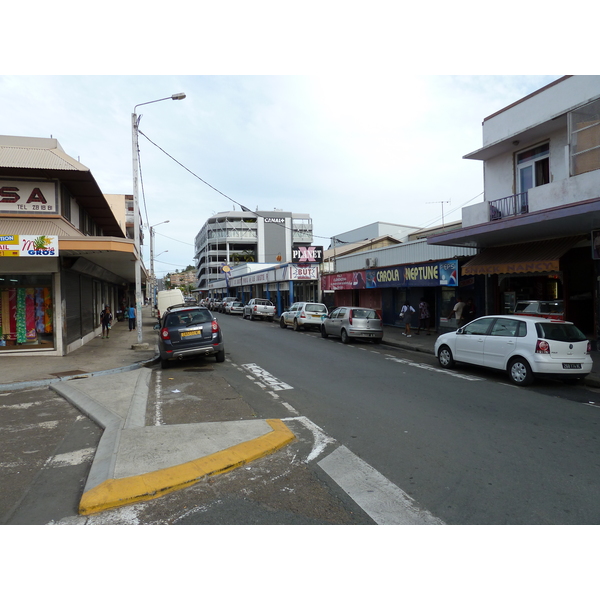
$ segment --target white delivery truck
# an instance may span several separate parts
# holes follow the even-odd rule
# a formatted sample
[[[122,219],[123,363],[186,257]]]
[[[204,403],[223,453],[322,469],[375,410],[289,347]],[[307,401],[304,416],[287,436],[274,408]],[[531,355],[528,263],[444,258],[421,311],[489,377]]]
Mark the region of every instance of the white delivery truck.
[[[158,312],[157,316],[159,320],[166,310],[171,306],[180,304],[184,304],[184,297],[182,291],[179,289],[167,290],[159,291],[157,295],[157,308]]]

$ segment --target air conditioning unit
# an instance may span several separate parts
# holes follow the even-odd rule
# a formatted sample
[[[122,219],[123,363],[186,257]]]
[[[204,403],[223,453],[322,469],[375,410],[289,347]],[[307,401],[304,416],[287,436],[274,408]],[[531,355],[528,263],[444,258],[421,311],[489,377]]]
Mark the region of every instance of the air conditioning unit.
[[[377,266],[377,258],[367,258],[366,261],[366,267],[368,268],[372,268]]]

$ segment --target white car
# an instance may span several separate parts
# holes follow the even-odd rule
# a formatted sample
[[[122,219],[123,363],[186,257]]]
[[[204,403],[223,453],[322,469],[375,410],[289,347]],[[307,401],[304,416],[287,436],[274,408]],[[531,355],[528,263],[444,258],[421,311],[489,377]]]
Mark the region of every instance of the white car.
[[[285,328],[289,325],[296,331],[313,327],[319,329],[325,316],[327,316],[328,310],[324,304],[311,302],[295,302],[289,309],[282,313],[280,320],[280,327]]]
[[[540,317],[509,315],[491,315],[476,319],[456,331],[440,335],[436,341],[434,351],[442,367],[451,368],[455,361],[506,371],[512,382],[518,385],[530,385],[536,377],[545,377],[565,379],[582,379],[592,371],[591,345],[584,335],[573,323]]]

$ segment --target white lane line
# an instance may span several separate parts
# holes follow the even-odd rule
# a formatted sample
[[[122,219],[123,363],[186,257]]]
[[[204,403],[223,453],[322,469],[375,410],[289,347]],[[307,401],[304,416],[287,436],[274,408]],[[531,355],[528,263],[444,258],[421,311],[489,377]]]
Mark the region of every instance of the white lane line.
[[[344,446],[340,446],[330,454],[317,463],[378,525],[441,525],[445,524],[426,510],[419,507],[413,499],[372,467],[354,454]]]
[[[433,367],[429,365],[422,363],[416,363],[412,361],[398,358],[394,357],[386,357],[386,360],[388,360],[399,363],[409,366],[444,374],[469,381],[485,381],[485,379],[478,377],[466,375],[449,370]]]
[[[250,372],[258,381],[255,382],[263,388],[267,388],[278,391],[293,389],[294,388],[271,375],[271,374],[254,363],[250,363],[242,365],[244,369]],[[253,378],[249,375],[247,375],[248,378]]]
[[[162,390],[161,381],[161,371],[156,371],[155,390],[155,394],[156,398],[155,405],[154,426],[159,426],[163,424],[162,419],[162,399],[161,394]]]
[[[299,412],[292,406],[288,403],[286,402],[282,402],[282,405],[290,412],[296,415],[299,415]]]

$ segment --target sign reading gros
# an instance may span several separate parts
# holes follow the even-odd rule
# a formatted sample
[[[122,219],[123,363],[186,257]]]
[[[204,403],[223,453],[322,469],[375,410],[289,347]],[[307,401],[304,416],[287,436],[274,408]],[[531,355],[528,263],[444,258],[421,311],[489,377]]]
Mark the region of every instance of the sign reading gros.
[[[299,264],[322,263],[323,259],[323,246],[306,246],[294,245],[292,249],[292,263]]]
[[[38,236],[20,235],[0,235],[0,257],[54,257],[59,255],[58,242],[58,236],[48,236],[42,235]]]

